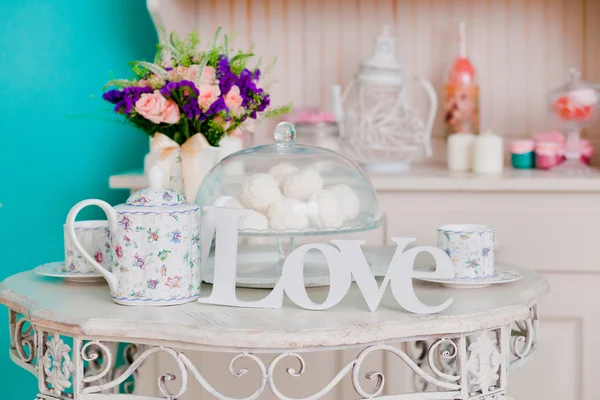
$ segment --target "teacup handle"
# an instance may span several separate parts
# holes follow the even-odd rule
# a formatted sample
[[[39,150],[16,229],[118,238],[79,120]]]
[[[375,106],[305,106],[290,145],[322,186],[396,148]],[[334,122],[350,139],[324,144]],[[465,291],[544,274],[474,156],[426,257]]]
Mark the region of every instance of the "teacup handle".
[[[84,208],[91,205],[95,205],[101,208],[105,213],[108,219],[108,224],[110,232],[115,232],[115,228],[117,227],[117,216],[115,211],[109,204],[104,201],[96,199],[82,200],[74,206],[72,208],[69,212],[66,221],[65,228],[67,236],[76,249],[84,258],[90,264],[100,273],[101,273],[108,283],[111,291],[116,292],[118,281],[114,274],[110,272],[96,261],[93,257],[88,254],[80,243],[75,233],[75,219],[79,212]]]

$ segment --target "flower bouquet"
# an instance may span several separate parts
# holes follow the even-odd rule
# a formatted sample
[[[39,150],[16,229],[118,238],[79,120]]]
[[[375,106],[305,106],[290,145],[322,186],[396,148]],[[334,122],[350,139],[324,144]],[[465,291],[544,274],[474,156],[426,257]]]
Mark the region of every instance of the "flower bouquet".
[[[220,41],[220,28],[209,46],[204,52],[197,50],[200,40],[197,32],[192,32],[184,39],[180,39],[176,33],[172,33],[167,40],[162,33],[154,63],[140,61],[131,63],[136,79],[119,79],[108,82],[105,88],[114,88],[103,93],[103,98],[114,105],[115,112],[124,115],[128,121],[152,137],[151,150],[155,162],[164,167],[166,180],[165,186],[183,193],[188,201],[193,201],[206,172],[224,156],[242,147],[240,139],[234,140],[229,138],[249,119],[256,119],[259,115],[274,117],[289,111],[289,106],[267,110],[270,104],[269,94],[258,85],[261,74],[259,67],[251,68],[247,65],[254,54],[247,52],[233,52],[229,48],[227,35]]]

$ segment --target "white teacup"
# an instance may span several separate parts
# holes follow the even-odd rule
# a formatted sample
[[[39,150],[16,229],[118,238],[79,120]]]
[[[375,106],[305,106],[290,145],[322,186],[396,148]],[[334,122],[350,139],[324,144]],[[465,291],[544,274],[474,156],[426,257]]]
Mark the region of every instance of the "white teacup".
[[[439,227],[437,231],[437,247],[445,251],[450,257],[454,265],[456,278],[479,278],[488,277],[494,274],[494,251],[495,229],[485,225],[469,224],[457,224],[453,225],[444,225]]]
[[[94,258],[99,263],[109,270],[112,263],[110,257],[110,237],[108,227],[108,221],[104,220],[91,220],[89,221],[81,221],[75,222],[75,233],[79,241],[88,254]],[[70,272],[89,273],[96,272],[95,268],[89,263],[85,259],[72,245],[65,230],[64,238],[65,252],[65,257],[64,272]]]

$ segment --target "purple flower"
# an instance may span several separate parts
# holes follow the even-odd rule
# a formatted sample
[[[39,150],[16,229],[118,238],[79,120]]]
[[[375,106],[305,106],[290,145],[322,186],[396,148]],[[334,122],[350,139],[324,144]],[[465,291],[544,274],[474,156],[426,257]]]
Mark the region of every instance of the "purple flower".
[[[139,99],[143,93],[152,93],[152,89],[147,87],[143,87],[131,86],[132,87],[127,87],[122,90],[111,90],[103,94],[103,97],[105,100],[115,104],[115,112],[120,113],[129,114],[131,111],[134,105]]]
[[[227,108],[223,97],[221,96],[210,106],[206,112],[201,114],[200,117],[201,122],[202,121],[213,117],[218,113],[222,111],[227,111]]]
[[[122,100],[123,96],[123,92],[119,90],[114,89],[107,92],[102,95],[103,99],[111,103],[115,104]]]
[[[197,95],[199,95],[199,91],[193,82],[184,80],[177,82],[168,82],[162,87],[160,91],[163,96],[170,97],[172,96],[172,93],[178,89],[183,88],[188,89],[188,91],[193,92]]]
[[[226,56],[220,56],[219,60],[217,64],[216,73],[217,78],[219,82],[219,87],[222,94],[227,94],[233,86],[237,84],[238,79],[236,75],[231,72],[230,68],[229,61]]]
[[[195,93],[196,95],[196,97],[200,93],[198,89],[196,88],[195,84],[191,81],[185,80],[183,80],[179,82],[179,87],[182,88],[186,88]]]
[[[269,95],[265,95],[261,98],[262,100],[257,109],[257,111],[262,112],[270,105],[270,97]],[[252,117],[255,118],[257,117]]]
[[[179,88],[178,82],[168,82],[160,89],[160,93],[164,96],[171,96],[171,93],[177,89]]]
[[[245,68],[241,73],[237,85],[240,90],[240,95],[243,99],[242,106],[246,108],[252,100],[253,96],[258,90],[253,80],[253,76],[252,72]]]
[[[202,112],[198,104],[197,99],[191,96],[186,96],[184,103],[182,107],[183,112],[186,117],[187,118],[191,120],[198,116],[199,116],[203,113]]]
[[[258,68],[254,70],[253,74],[253,78],[256,82],[257,81],[260,79],[261,73],[260,68],[259,70]]]
[[[126,114],[130,113],[135,104],[139,99],[143,93],[151,93],[154,91],[148,87],[142,87],[132,86],[124,89],[123,91],[124,95],[123,100],[116,105],[115,109],[117,112],[121,111]]]

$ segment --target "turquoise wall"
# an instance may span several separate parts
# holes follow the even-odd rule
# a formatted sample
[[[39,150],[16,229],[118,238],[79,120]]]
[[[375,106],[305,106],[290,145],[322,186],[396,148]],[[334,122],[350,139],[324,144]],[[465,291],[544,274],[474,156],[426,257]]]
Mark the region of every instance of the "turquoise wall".
[[[154,53],[156,33],[143,0],[0,0],[0,120],[0,256],[0,279],[46,262],[61,260],[63,256],[62,224],[70,207],[80,200],[88,198],[101,198],[115,205],[125,200],[126,192],[108,189],[108,175],[141,166],[148,142],[145,135],[131,127],[113,122],[120,120],[110,112],[111,108],[101,100],[102,86],[112,77],[129,76],[128,61],[139,59],[151,60]],[[32,400],[37,392],[37,383],[33,376],[13,365],[7,355],[9,337],[5,310],[0,310],[0,370],[2,374],[2,399]],[[101,211],[91,209],[83,218],[101,218]]]

